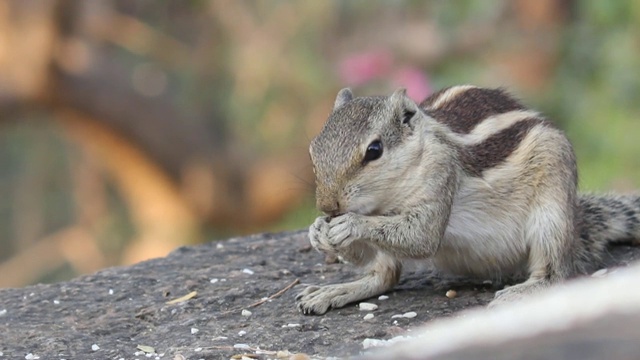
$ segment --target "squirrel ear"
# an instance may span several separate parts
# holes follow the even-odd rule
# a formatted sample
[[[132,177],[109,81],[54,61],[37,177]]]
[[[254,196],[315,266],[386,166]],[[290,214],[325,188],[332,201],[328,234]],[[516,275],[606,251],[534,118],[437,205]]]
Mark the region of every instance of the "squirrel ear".
[[[406,89],[404,88],[397,88],[391,96],[391,102],[393,103],[397,103],[399,102],[404,103],[404,99],[406,96]]]
[[[397,111],[401,111],[410,106],[412,101],[407,97],[405,88],[398,88],[389,98],[389,104]]]
[[[334,105],[334,110],[345,104],[353,99],[353,94],[350,88],[344,88],[338,92]]]
[[[418,108],[417,104],[406,95],[406,88],[399,88],[390,96],[389,101],[396,114],[403,124],[409,124],[414,115],[418,112]]]

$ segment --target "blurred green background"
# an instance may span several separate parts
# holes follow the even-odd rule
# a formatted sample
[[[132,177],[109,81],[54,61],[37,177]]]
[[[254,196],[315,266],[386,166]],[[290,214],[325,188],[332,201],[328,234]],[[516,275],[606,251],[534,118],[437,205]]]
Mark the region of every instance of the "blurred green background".
[[[442,87],[467,83],[490,87],[502,86],[545,114],[567,132],[578,153],[581,189],[591,191],[634,191],[640,184],[640,1],[604,0],[308,1],[58,0],[0,0],[0,287],[61,280],[116,264],[126,264],[165,254],[177,246],[261,231],[276,231],[306,227],[318,213],[313,207],[313,181],[307,151],[309,140],[319,131],[340,88],[350,85],[358,95],[389,93],[401,85],[417,100]]]

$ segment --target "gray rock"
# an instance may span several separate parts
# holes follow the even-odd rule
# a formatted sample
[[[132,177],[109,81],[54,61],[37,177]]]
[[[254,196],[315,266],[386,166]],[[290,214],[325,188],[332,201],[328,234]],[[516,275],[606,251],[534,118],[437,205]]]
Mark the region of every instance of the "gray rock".
[[[487,360],[492,359],[561,359],[592,360],[603,359],[616,360],[640,358],[640,288],[637,283],[640,278],[640,263],[625,269],[618,269],[606,278],[583,278],[538,294],[524,301],[489,309],[478,309],[457,314],[455,318],[436,320],[420,329],[414,330],[410,340],[367,355],[362,358],[371,360],[394,359],[402,360],[419,359]]]
[[[308,354],[320,357],[357,355],[363,352],[362,342],[366,339],[390,339],[411,334],[405,331],[436,319],[451,316],[459,311],[488,303],[500,285],[443,276],[425,267],[407,271],[394,291],[388,293],[389,299],[381,302],[376,297],[366,300],[379,306],[373,319],[365,321],[355,304],[332,311],[323,316],[303,316],[294,307],[294,297],[307,284],[324,284],[347,281],[357,276],[357,269],[345,264],[325,264],[323,255],[309,249],[305,231],[276,234],[263,234],[227,240],[221,248],[215,243],[179,248],[168,256],[127,267],[111,268],[67,282],[0,290],[0,351],[6,359],[23,359],[28,353],[43,359],[126,358],[146,358],[138,345],[151,347],[165,359],[173,359],[177,354],[189,358],[218,359],[244,353],[256,353],[256,349]],[[616,262],[624,264],[640,256],[638,249],[621,246],[615,253]],[[301,283],[269,301],[261,300],[279,292],[297,280]],[[196,296],[180,303],[166,304],[195,290]],[[392,314],[416,312],[418,317],[391,319]],[[456,289],[458,296],[450,300],[444,295],[448,289]],[[251,310],[252,316],[242,316],[242,309]],[[266,353],[258,358],[274,357],[274,353]],[[246,344],[248,348],[233,347],[238,344]],[[607,281],[611,275],[607,276],[599,280]],[[100,348],[92,351],[93,344]]]

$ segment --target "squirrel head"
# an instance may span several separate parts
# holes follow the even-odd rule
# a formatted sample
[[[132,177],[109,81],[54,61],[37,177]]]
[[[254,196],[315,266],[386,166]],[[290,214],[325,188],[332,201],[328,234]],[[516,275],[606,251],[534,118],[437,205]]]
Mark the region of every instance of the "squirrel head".
[[[391,96],[360,97],[354,98],[350,89],[346,88],[338,92],[332,112],[320,133],[311,142],[310,153],[316,178],[316,199],[318,209],[330,216],[336,216],[348,212],[370,215],[393,211],[394,203],[398,201],[397,196],[406,196],[407,191],[393,191],[407,182],[407,177],[411,177],[411,167],[415,167],[422,155],[421,138],[425,121],[428,117],[413,100],[407,97],[405,89],[398,89]]]

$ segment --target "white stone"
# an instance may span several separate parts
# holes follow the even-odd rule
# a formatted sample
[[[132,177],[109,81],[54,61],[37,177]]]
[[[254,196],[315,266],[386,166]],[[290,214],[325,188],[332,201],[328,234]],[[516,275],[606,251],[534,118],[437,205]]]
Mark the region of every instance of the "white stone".
[[[242,316],[248,317],[252,315],[252,312],[248,310],[244,309],[243,309],[241,313]]]
[[[358,305],[360,311],[372,311],[377,309],[378,307],[378,305],[372,303],[362,302]]]
[[[363,340],[362,345],[364,349],[369,349],[369,348],[385,346],[387,345],[387,341],[385,340],[377,339],[367,338]]]
[[[370,320],[374,318],[374,314],[372,313],[370,313],[366,315],[362,318],[365,320]]]
[[[382,300],[381,301],[389,299],[389,296],[385,295],[380,295],[378,298],[378,300]]]

